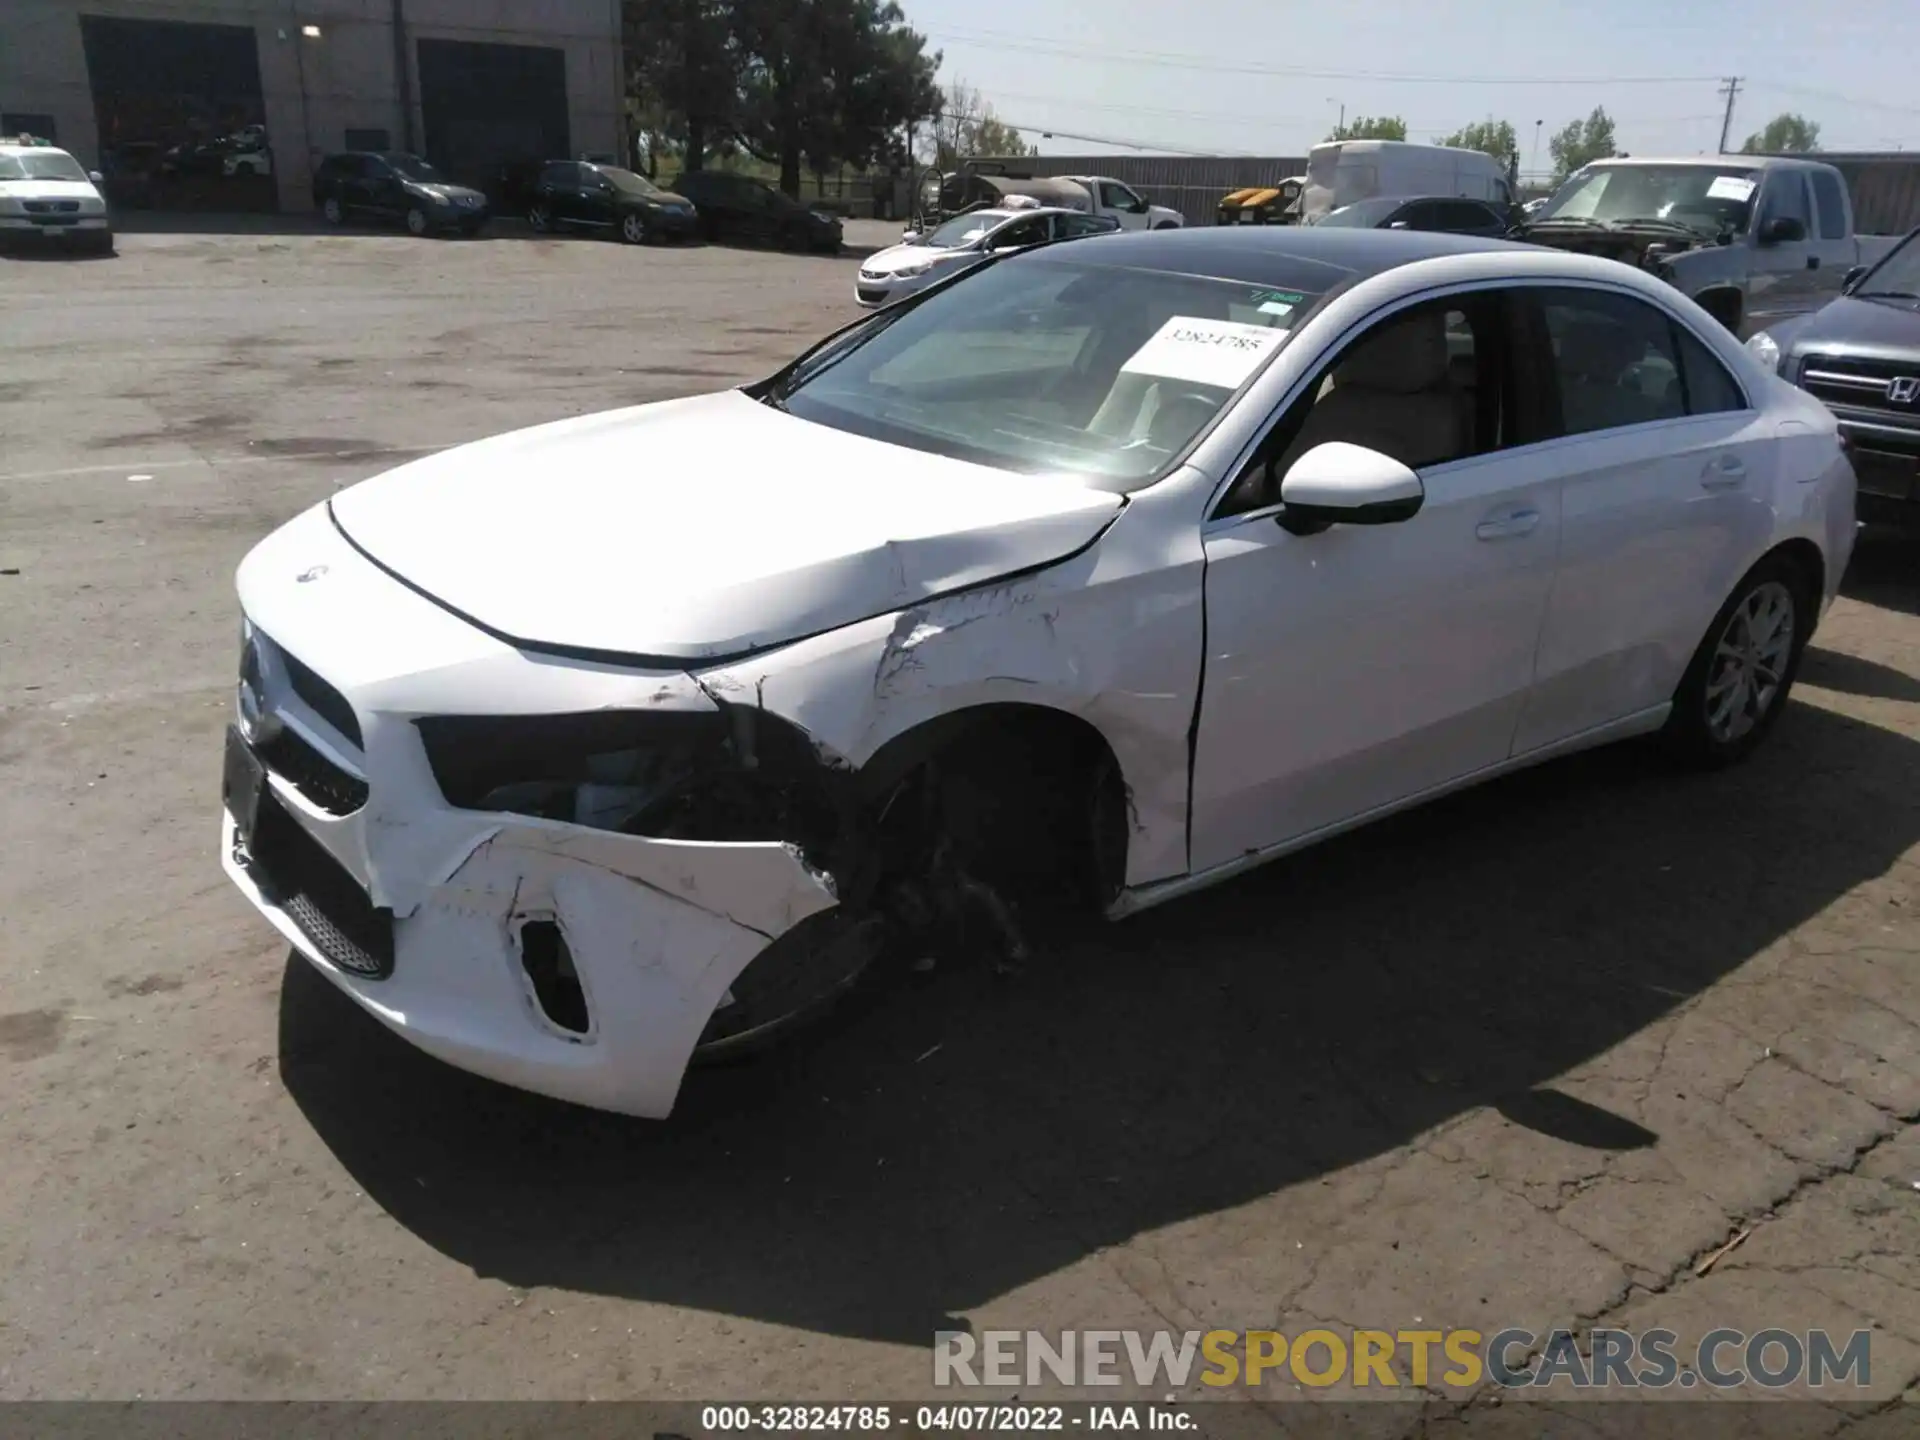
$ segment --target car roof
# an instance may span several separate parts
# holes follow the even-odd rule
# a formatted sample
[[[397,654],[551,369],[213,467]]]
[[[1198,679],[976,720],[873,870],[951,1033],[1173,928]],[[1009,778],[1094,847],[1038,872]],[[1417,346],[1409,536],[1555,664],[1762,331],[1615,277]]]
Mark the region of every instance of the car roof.
[[[1327,289],[1422,260],[1485,252],[1538,250],[1506,241],[1440,232],[1286,226],[1244,227],[1182,227],[1160,231],[1122,231],[1089,237],[1074,244],[1075,261],[1226,279],[1251,284],[1298,284],[1303,265],[1328,272],[1319,287]]]
[[[72,158],[71,153],[58,146],[50,144],[41,144],[23,145],[11,142],[0,142],[0,155],[15,156],[48,153],[62,154]]]

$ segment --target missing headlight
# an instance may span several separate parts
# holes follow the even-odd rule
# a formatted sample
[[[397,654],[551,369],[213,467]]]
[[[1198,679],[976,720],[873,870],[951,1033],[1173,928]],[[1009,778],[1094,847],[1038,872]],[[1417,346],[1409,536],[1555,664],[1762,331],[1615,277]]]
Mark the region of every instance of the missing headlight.
[[[520,717],[427,717],[415,720],[437,783],[449,803],[464,809],[503,811],[654,838],[728,842],[782,840],[799,845],[825,867],[842,831],[843,806],[851,800],[844,773],[828,765],[805,735],[790,723],[751,707],[727,706],[708,712],[604,712]]]

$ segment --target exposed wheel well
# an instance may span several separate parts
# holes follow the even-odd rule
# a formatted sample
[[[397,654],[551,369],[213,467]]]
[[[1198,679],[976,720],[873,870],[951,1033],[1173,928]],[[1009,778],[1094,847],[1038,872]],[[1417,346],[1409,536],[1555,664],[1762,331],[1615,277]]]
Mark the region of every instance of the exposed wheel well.
[[[944,843],[964,870],[1006,893],[1044,900],[1105,904],[1124,884],[1128,835],[1128,797],[1117,760],[1100,730],[1081,717],[1045,706],[996,702],[938,717],[886,743],[859,772],[864,803],[891,861],[912,867]]]
[[[1731,332],[1738,334],[1743,318],[1743,297],[1739,291],[1731,288],[1718,288],[1705,291],[1694,297],[1697,303]]]

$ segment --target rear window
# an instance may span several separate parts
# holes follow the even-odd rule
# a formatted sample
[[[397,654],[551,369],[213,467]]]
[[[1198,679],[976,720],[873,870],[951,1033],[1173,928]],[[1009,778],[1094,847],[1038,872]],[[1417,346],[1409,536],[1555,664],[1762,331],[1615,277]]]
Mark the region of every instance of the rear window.
[[[864,332],[800,367],[774,399],[800,418],[909,447],[1010,470],[1074,475],[1101,489],[1132,490],[1164,475],[1239,389],[1268,364],[1319,297],[1299,290],[1171,273],[1074,263],[1069,249],[988,265],[916,304],[877,317]]]

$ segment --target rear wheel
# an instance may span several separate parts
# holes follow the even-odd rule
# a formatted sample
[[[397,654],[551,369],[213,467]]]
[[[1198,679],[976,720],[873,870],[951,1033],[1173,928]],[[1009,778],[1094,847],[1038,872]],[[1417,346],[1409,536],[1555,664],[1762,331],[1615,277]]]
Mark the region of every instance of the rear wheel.
[[[1767,736],[1784,708],[1815,616],[1818,595],[1802,569],[1784,554],[1769,555],[1743,578],[1711,624],[1677,690],[1664,735],[1671,750],[1685,762],[1704,768],[1719,768],[1745,759]]]
[[[538,233],[550,233],[553,223],[551,211],[545,204],[537,203],[530,208],[528,215],[529,225]]]

